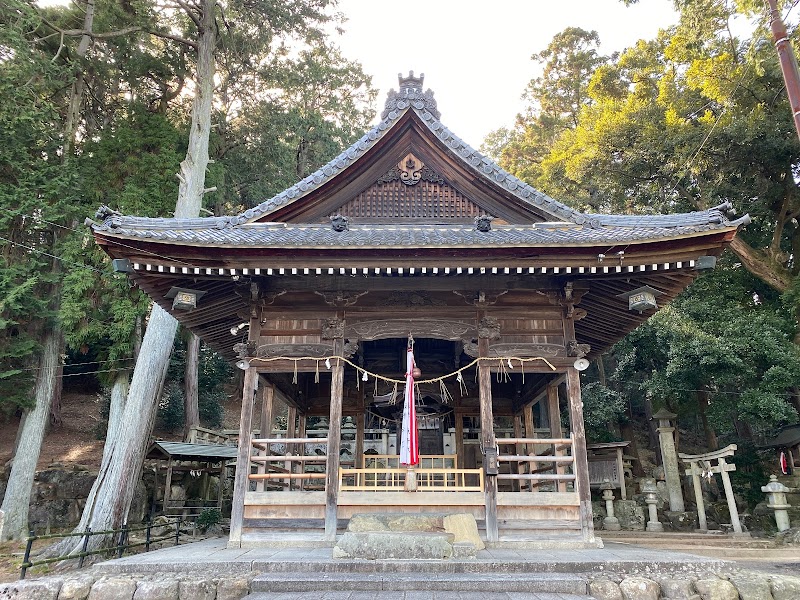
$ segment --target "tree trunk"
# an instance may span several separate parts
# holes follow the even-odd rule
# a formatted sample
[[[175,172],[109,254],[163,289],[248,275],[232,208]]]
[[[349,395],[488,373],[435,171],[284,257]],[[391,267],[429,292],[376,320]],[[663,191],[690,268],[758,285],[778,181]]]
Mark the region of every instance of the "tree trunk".
[[[13,459],[11,472],[1,508],[4,512],[3,526],[0,535],[1,540],[18,540],[28,534],[28,514],[30,497],[45,430],[49,417],[52,392],[56,385],[60,355],[60,351],[63,345],[63,335],[60,327],[56,326],[47,332],[43,341],[40,364],[35,387],[35,407],[26,414],[21,424],[22,430],[19,440],[19,446]]]
[[[655,459],[657,466],[662,464],[661,458],[659,437],[656,428],[656,424],[652,418],[653,414],[652,400],[649,395],[645,395],[644,403],[645,417],[648,428],[648,441],[649,447],[655,451]]]
[[[696,396],[698,407],[698,412],[700,416],[706,439],[706,444],[708,447],[709,451],[718,450],[718,442],[716,434],[712,426],[709,424],[706,411],[709,404],[708,392],[703,391],[699,391]]]
[[[111,450],[114,446],[115,440],[122,428],[122,420],[130,386],[130,379],[127,371],[121,371],[116,374],[115,380],[112,386],[109,410],[108,424],[107,428],[103,455],[101,463],[101,470],[111,456]]]
[[[191,430],[199,425],[198,375],[198,369],[200,346],[200,338],[196,335],[192,333],[187,342],[184,382],[185,389],[184,406],[185,422],[183,436],[184,441],[189,441],[189,437]]]
[[[178,322],[158,305],[154,304],[133,374],[121,421],[124,425],[115,439],[105,442],[111,444],[108,461],[104,464],[91,490],[80,522],[74,530],[79,533],[88,526],[95,530],[108,530],[119,527],[126,522],[134,492],[140,476],[148,439],[153,426],[157,410],[157,397],[163,384]],[[181,165],[179,192],[174,215],[179,218],[190,218],[199,216],[204,190],[205,174],[208,163],[208,148],[211,122],[216,34],[214,16],[216,0],[203,0],[197,44],[198,60],[195,95],[192,108],[192,118],[187,155]],[[82,538],[68,538],[48,548],[47,554],[51,556],[77,552],[81,548]],[[90,537],[88,549],[95,549],[109,545],[114,538],[110,535]]]

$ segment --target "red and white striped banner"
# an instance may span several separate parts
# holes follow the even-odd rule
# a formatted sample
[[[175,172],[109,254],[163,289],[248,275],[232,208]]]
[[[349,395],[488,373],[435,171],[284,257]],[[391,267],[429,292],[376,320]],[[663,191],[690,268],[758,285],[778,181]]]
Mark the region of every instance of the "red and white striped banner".
[[[404,397],[404,404],[401,435],[400,464],[408,466],[413,466],[419,464],[419,447],[415,405],[414,380],[413,370],[415,366],[413,348],[409,348],[407,354],[407,362],[406,385]]]

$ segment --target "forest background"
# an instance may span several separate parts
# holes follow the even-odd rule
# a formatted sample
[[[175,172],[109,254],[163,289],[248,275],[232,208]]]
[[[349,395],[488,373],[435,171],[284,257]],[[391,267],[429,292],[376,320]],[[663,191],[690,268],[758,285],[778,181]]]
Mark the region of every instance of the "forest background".
[[[20,419],[15,470],[22,471],[17,488],[29,492],[45,426],[59,427],[63,376],[86,372],[110,390],[107,440],[118,440],[125,407],[137,387],[132,372],[153,320],[148,300],[111,266],[82,224],[101,204],[125,214],[159,217],[236,214],[277,193],[313,171],[359,137],[374,119],[376,94],[359,64],[342,56],[330,34],[341,18],[330,0],[196,0],[78,0],[67,6],[42,8],[26,0],[5,0],[0,6],[0,405],[7,420]],[[492,132],[481,148],[515,176],[580,210],[637,214],[699,210],[728,201],[753,217],[713,272],[703,275],[682,296],[596,361],[581,379],[590,440],[635,439],[630,429],[662,406],[676,413],[682,429],[699,433],[709,450],[734,440],[756,464],[755,446],[781,425],[797,422],[800,411],[800,267],[795,259],[800,248],[800,148],[761,1],[680,0],[678,24],[618,54],[602,56],[597,33],[569,27],[532,57],[531,73],[540,72],[524,91],[527,107],[513,128]],[[160,338],[166,354],[143,351],[141,357],[173,356],[151,394],[136,401],[149,410],[131,434],[146,442],[158,407],[162,421],[173,426],[216,425],[225,384],[236,375],[195,337],[173,327]],[[114,450],[129,461],[137,452],[115,441],[103,458],[112,482]],[[102,515],[101,527],[119,525],[127,512],[125,500]],[[743,12],[753,23],[748,36],[733,35],[729,22]],[[108,503],[97,489],[84,517],[90,520]],[[25,529],[26,512],[4,529],[3,537],[18,537]],[[201,173],[191,208],[186,203],[191,170]],[[14,515],[14,493],[7,491],[2,508]],[[207,163],[195,159],[205,136]],[[797,44],[796,24],[790,23],[791,39]],[[207,123],[199,119],[206,101]]]

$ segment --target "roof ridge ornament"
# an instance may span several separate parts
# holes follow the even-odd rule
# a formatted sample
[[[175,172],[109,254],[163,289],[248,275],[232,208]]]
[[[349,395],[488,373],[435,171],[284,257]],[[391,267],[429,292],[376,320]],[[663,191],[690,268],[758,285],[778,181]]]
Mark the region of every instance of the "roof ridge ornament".
[[[384,110],[381,114],[381,119],[386,119],[391,112],[404,110],[411,106],[418,110],[426,110],[430,113],[438,120],[441,116],[437,108],[437,104],[433,96],[433,92],[429,89],[423,92],[424,73],[421,73],[419,77],[415,77],[412,69],[406,78],[400,72],[398,75],[399,92],[392,89],[389,90]]]

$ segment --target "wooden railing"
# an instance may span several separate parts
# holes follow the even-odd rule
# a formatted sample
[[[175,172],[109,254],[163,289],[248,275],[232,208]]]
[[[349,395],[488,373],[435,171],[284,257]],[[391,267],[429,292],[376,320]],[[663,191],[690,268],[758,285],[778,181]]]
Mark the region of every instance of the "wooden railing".
[[[433,468],[454,469],[458,467],[458,462],[457,455],[453,454],[429,455],[419,455],[419,468]],[[364,454],[362,463],[364,468],[379,468],[383,467],[392,468],[401,468],[399,454],[390,455]]]
[[[324,487],[327,455],[303,455],[305,444],[326,444],[327,440],[319,438],[260,438],[252,440],[251,464],[256,464],[257,472],[249,474],[249,480],[257,482],[256,491],[264,491],[266,482],[270,481],[288,490],[297,489],[301,490],[308,486],[304,483],[313,480],[318,480]],[[283,444],[287,448],[283,455],[272,455],[270,448],[271,444]],[[306,465],[321,466],[321,470],[316,472],[306,472]],[[299,446],[302,453],[295,453],[290,449]]]
[[[484,474],[482,469],[430,468],[414,468],[417,491],[456,492],[482,492],[484,488]],[[340,468],[339,475],[340,491],[404,491],[408,468],[385,468]]]
[[[566,483],[575,481],[574,466],[574,439],[570,438],[497,438],[496,442],[502,451],[498,456],[498,462],[511,465],[507,473],[502,472],[497,475],[498,479],[511,480],[516,483],[515,489],[520,491],[525,487],[530,491],[538,491],[543,482],[553,482],[558,492],[566,491]],[[514,446],[514,454],[504,454],[502,449]],[[551,447],[543,454],[537,452],[542,445]]]

